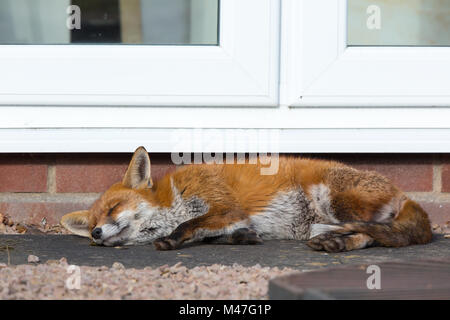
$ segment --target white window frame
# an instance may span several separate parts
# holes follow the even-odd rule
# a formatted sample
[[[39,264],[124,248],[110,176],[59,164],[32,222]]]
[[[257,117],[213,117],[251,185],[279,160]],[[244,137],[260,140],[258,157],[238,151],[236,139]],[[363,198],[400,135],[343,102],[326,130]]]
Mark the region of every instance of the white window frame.
[[[283,0],[282,11],[282,38],[280,104],[293,113],[298,113],[297,120],[301,128],[315,130],[323,134],[328,134],[328,140],[318,135],[311,137],[319,145],[324,144],[326,148],[319,147],[319,152],[399,152],[450,152],[450,82],[448,81],[450,72],[450,47],[348,47],[346,39],[347,17],[347,0]],[[306,150],[314,149],[306,146]]]
[[[138,145],[144,145],[152,152],[347,152],[450,152],[450,90],[444,80],[444,72],[450,70],[450,48],[347,48],[345,38],[346,0],[221,0],[221,38],[219,47],[140,47],[132,53],[139,63],[143,61],[160,71],[148,76],[140,74],[137,79],[127,78],[137,84],[125,96],[112,81],[102,84],[104,90],[114,89],[114,94],[4,95],[0,85],[0,152],[130,152]],[[164,94],[155,94],[142,81],[156,81],[163,70],[186,70],[177,81],[163,88]],[[99,50],[92,61],[101,63],[103,50],[111,51],[111,57],[127,67],[136,62],[121,58],[130,47],[114,47],[93,48]],[[79,46],[35,48],[42,51],[42,60],[51,69],[52,63],[44,54],[74,54],[87,49]],[[0,58],[9,53],[10,63],[19,61],[29,53],[0,47]],[[387,70],[401,70],[374,89],[372,79],[382,80]],[[410,82],[414,91],[402,82],[395,91],[389,88],[393,80]],[[214,68],[210,78],[204,80],[205,64]],[[423,79],[431,70],[436,78],[428,82]],[[370,69],[372,78],[364,74],[366,67]],[[64,92],[65,83],[54,92]],[[28,81],[29,93],[33,92],[32,83]],[[20,86],[14,85],[9,90],[20,90]],[[8,72],[25,69],[17,66]],[[14,75],[11,81],[17,81],[18,76]],[[28,65],[35,70],[40,66]]]
[[[222,0],[220,4],[220,46],[143,46],[121,45],[34,45],[28,46],[6,45],[0,47],[0,68],[2,72],[0,79],[0,105],[46,105],[63,106],[70,105],[85,106],[89,105],[126,106],[276,106],[278,102],[278,71],[279,1],[265,0]],[[59,126],[59,119],[54,119],[54,125]]]
[[[285,49],[285,69],[287,73],[288,85],[285,102],[290,106],[300,106],[370,107],[450,107],[450,82],[448,81],[450,72],[450,47],[347,47],[347,0],[283,0],[284,14],[283,21],[285,29],[284,45]]]

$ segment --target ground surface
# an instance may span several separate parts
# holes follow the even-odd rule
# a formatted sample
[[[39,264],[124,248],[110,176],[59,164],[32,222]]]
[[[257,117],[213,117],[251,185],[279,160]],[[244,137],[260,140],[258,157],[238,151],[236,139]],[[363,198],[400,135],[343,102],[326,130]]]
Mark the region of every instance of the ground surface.
[[[309,270],[327,266],[334,266],[343,264],[377,262],[392,260],[404,260],[422,258],[450,258],[450,239],[446,239],[437,234],[432,243],[401,248],[386,248],[378,247],[348,252],[332,254],[313,251],[301,241],[266,241],[261,245],[222,245],[200,244],[188,245],[178,250],[168,251],[156,251],[152,245],[124,247],[107,247],[91,246],[89,239],[68,235],[0,235],[0,263],[8,263],[9,252],[9,263],[15,265],[27,263],[28,254],[38,256],[42,262],[49,260],[57,260],[64,257],[72,264],[90,266],[110,266],[115,262],[120,262],[126,267],[140,268],[149,267],[158,267],[164,265],[173,265],[180,262],[187,267],[203,266],[215,264],[232,265],[236,263],[245,266],[251,266],[258,264],[264,267],[288,267],[300,270]]]
[[[397,260],[409,261],[417,259],[435,258],[450,258],[450,240],[438,234],[431,244],[397,248],[374,248],[335,254],[311,251],[302,241],[266,241],[263,245],[245,246],[203,244],[186,246],[178,250],[170,251],[156,251],[151,245],[143,246],[110,248],[106,247],[91,246],[88,239],[67,235],[23,235],[0,235],[0,299],[79,299],[250,299],[262,299],[267,298],[268,281],[276,277],[296,272],[352,264],[363,264]],[[80,266],[80,289],[75,289],[67,284],[74,272],[69,270],[68,265]],[[30,255],[38,257],[40,262],[28,263]]]

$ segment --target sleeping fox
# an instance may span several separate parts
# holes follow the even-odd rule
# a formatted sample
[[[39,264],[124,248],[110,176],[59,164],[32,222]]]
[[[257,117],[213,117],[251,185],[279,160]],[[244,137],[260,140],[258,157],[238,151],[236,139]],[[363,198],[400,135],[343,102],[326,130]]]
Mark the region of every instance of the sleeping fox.
[[[427,213],[415,202],[409,199],[385,178],[373,172],[356,170],[337,162],[285,157],[279,157],[279,171],[273,175],[260,175],[261,163],[187,165],[172,173],[168,174],[158,182],[152,184],[150,159],[146,150],[141,146],[135,152],[123,179],[109,188],[93,205],[89,210],[65,214],[60,223],[72,233],[91,238],[95,243],[107,246],[148,244],[152,242],[157,250],[169,250],[179,248],[184,242],[203,241],[211,243],[238,244],[259,244],[268,239],[289,239],[308,240],[307,245],[313,249],[331,252],[349,251],[375,245],[394,247],[428,243],[433,237]]]

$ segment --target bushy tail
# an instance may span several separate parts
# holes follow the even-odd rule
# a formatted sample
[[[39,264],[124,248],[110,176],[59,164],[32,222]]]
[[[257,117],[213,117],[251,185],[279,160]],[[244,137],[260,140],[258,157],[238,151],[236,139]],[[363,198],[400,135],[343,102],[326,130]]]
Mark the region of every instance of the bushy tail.
[[[353,234],[357,233],[367,235],[377,242],[378,245],[390,247],[400,247],[415,244],[424,244],[432,241],[432,231],[429,219],[427,213],[415,202],[408,199],[404,203],[402,208],[396,218],[391,222],[384,223],[378,222],[363,222],[359,221],[342,223],[338,225],[317,225],[311,232],[311,238],[325,232],[330,232],[340,234]]]

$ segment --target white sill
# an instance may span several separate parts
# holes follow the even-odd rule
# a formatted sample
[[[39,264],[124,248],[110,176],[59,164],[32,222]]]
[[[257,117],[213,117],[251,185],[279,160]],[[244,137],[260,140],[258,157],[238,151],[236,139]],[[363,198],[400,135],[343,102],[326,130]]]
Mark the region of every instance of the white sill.
[[[93,152],[133,152],[135,148],[141,145],[145,146],[149,152],[266,152],[296,153],[450,153],[450,129],[444,129],[177,129],[159,128],[149,129],[127,128],[104,128],[75,129],[64,128],[62,129],[0,129],[0,153],[47,153],[60,152],[64,153]]]
[[[361,108],[353,107],[243,108],[239,107],[97,107],[0,106],[0,153],[30,152],[132,152],[137,146],[144,145],[151,152],[261,152],[310,153],[391,152],[450,153],[450,108],[429,107],[425,108],[401,107],[386,108],[368,107]]]

